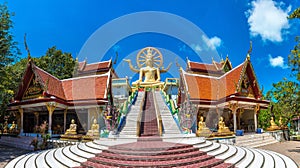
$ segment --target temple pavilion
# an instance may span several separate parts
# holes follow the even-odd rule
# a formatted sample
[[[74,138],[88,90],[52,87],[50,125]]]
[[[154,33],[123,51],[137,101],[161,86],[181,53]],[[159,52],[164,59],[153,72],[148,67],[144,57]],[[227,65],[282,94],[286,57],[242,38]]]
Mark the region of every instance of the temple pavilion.
[[[211,64],[200,63],[187,60],[187,70],[180,69],[180,77],[179,100],[182,103],[187,102],[196,108],[197,120],[198,121],[200,116],[204,116],[206,124],[209,128],[217,128],[218,119],[222,116],[225,120],[227,126],[235,132],[238,129],[242,129],[246,131],[254,131],[258,128],[257,118],[260,109],[267,108],[270,102],[266,100],[262,100],[262,94],[252,65],[250,59],[250,55],[248,54],[244,62],[233,68],[228,56],[220,62],[216,62],[213,59]]]
[[[100,125],[104,126],[104,121],[99,115],[112,100],[111,94],[111,84],[112,78],[118,78],[112,67],[112,60],[88,64],[84,61],[79,63],[77,74],[72,78],[60,80],[47,72],[38,67],[30,60],[29,61],[21,83],[14,99],[9,105],[9,110],[17,115],[17,124],[19,127],[21,133],[31,133],[35,132],[34,128],[45,121],[48,123],[48,133],[61,134],[66,130],[72,119],[75,119],[79,127],[78,132],[83,132],[89,128],[94,117],[98,120]]]

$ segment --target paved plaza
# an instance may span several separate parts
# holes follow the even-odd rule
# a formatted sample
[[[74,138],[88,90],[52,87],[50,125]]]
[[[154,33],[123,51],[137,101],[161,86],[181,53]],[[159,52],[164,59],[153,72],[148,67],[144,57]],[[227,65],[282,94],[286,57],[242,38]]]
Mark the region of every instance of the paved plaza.
[[[18,148],[10,147],[2,145],[0,145],[0,168],[4,167],[9,161],[21,155],[27,153],[32,151],[25,150]]]
[[[285,155],[290,157],[291,158],[298,164],[299,168],[300,168],[300,141],[286,141],[288,142],[277,143],[261,147],[260,148],[262,149],[271,150]],[[0,168],[4,167],[9,161],[21,155],[27,153],[32,151],[30,151],[24,150],[6,146],[0,145]]]

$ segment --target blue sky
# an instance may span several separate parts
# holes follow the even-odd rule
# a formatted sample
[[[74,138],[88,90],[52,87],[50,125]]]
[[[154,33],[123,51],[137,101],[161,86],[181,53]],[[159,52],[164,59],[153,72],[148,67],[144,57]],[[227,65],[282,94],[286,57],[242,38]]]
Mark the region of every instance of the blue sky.
[[[44,54],[48,48],[55,46],[59,49],[71,53],[81,61],[86,58],[89,63],[115,57],[115,51],[120,55],[115,67],[120,76],[132,76],[126,64],[122,62],[122,58],[134,58],[136,53],[143,47],[152,46],[159,48],[163,52],[166,67],[169,61],[173,62],[172,71],[165,76],[177,76],[175,62],[175,57],[179,58],[178,62],[184,66],[184,61],[187,57],[191,60],[211,63],[212,58],[218,61],[228,55],[234,67],[238,65],[244,61],[249,47],[249,41],[253,40],[253,48],[251,59],[260,85],[266,91],[272,88],[272,83],[280,81],[284,76],[289,78],[290,70],[287,66],[287,58],[290,51],[295,46],[294,37],[300,33],[299,26],[300,21],[287,20],[286,16],[296,8],[300,6],[300,0],[287,1],[273,0],[232,0],[222,1],[216,0],[204,1],[194,0],[190,1],[176,0],[155,1],[145,0],[116,1],[78,0],[69,1],[49,0],[38,1],[34,0],[21,1],[13,0],[8,2],[9,10],[15,13],[13,34],[22,52],[22,58],[27,55],[24,49],[23,38],[26,32],[27,40],[32,56],[38,57]],[[152,25],[151,30],[144,30],[143,24]],[[93,47],[84,46],[93,43],[88,41],[94,38]],[[145,18],[143,14],[150,14],[151,16]],[[138,19],[133,18],[137,13]],[[83,51],[85,47],[90,51]],[[126,33],[132,30],[137,32]],[[1,4],[6,1],[0,0]],[[134,28],[138,27],[139,31]]]

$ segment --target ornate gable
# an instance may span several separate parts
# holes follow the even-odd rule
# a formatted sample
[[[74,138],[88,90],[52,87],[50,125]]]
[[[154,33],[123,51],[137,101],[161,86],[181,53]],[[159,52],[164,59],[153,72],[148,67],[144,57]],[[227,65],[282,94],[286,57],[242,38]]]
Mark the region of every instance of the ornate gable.
[[[30,82],[27,89],[24,93],[22,99],[22,100],[38,98],[38,97],[42,97],[43,93],[43,88],[39,81],[34,74],[32,74]]]
[[[256,98],[260,98],[261,96],[260,90],[258,85],[256,77],[252,66],[250,60],[245,60],[247,61],[244,65],[243,70],[242,70],[239,82],[238,89],[237,89],[240,95],[247,97]]]

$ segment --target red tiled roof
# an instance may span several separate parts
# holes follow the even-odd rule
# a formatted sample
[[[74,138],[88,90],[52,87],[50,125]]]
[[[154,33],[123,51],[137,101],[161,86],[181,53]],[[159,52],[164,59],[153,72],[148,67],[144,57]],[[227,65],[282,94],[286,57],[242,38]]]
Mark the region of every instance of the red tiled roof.
[[[63,79],[62,83],[66,98],[67,101],[77,100],[100,99],[105,99],[106,97],[107,84],[108,80],[108,75],[97,75],[93,76],[90,76],[82,78],[76,78],[64,80]]]
[[[218,71],[215,66],[216,65],[211,64],[207,64],[194,62],[189,62],[189,67],[191,70],[206,71]]]
[[[99,62],[91,64],[86,64],[85,67],[81,67],[84,68],[79,70],[83,72],[90,71],[97,71],[101,70],[105,69],[103,70],[107,70],[109,69],[111,64],[110,65],[111,61],[106,61],[104,62]],[[83,66],[83,64],[80,65]]]
[[[55,96],[63,101],[72,102],[70,101],[85,100],[92,100],[107,99],[107,89],[110,72],[100,75],[94,75],[83,77],[72,78],[63,80],[60,80],[47,72],[41,69],[32,63],[30,62],[28,65],[23,78],[22,83],[19,87],[19,91],[16,96],[16,100],[20,101],[30,82],[31,76],[34,74],[46,92],[47,97],[51,96]],[[107,62],[103,63],[107,65]]]
[[[236,85],[240,84],[239,83],[239,80],[241,76],[243,68],[244,67],[246,62],[245,62],[240,65],[234,69],[225,74],[220,77],[214,77],[202,75],[197,75],[184,72],[184,74],[186,82],[190,96],[191,99],[195,99],[214,100],[218,100],[234,94],[236,93]]]
[[[45,88],[47,88],[46,92],[51,95],[52,95],[61,99],[65,99],[64,90],[63,90],[61,81],[57,78],[53,76],[47,72],[34,65],[33,66],[33,70],[35,74],[41,80],[42,84]]]

